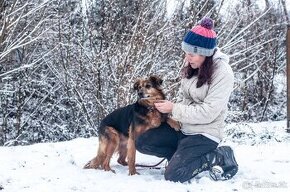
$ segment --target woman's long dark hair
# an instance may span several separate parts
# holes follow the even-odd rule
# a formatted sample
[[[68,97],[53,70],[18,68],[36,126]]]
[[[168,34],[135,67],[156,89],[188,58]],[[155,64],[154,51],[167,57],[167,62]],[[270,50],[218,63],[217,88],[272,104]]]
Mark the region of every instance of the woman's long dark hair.
[[[211,84],[211,82],[213,71],[214,66],[213,65],[213,56],[208,56],[210,57],[206,57],[204,62],[203,63],[200,68],[194,69],[189,64],[181,70],[182,76],[182,78],[186,78],[189,79],[197,75],[198,77],[198,79],[196,87],[199,88],[206,83]]]

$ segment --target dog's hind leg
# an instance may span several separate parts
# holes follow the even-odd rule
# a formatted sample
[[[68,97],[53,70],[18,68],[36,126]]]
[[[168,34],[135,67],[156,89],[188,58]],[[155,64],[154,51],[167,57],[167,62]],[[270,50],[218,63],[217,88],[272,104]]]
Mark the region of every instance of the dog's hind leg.
[[[84,167],[84,169],[96,169],[100,168],[101,164],[102,165],[104,160],[106,156],[106,150],[108,146],[108,139],[101,135],[99,137],[99,143],[97,156],[88,162]]]
[[[104,160],[102,164],[102,168],[106,171],[111,171],[115,173],[115,171],[111,169],[109,163],[110,165],[110,160],[117,147],[119,143],[120,139],[119,133],[113,128],[112,127],[108,127],[106,131],[107,136],[108,134],[109,140],[108,145],[106,149],[106,155]]]
[[[120,140],[118,148],[119,153],[119,157],[117,161],[120,164],[124,166],[126,166],[129,164],[126,162],[127,152],[127,148],[128,138],[123,135],[120,134]]]

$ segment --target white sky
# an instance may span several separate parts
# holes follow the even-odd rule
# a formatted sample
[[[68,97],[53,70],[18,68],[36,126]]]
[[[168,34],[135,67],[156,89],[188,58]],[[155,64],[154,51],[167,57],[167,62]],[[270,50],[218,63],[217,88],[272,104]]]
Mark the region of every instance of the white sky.
[[[225,0],[224,3],[222,11],[226,13],[228,9],[235,6],[238,3],[242,1],[240,0]],[[169,14],[170,16],[173,12],[175,8],[178,1],[179,0],[167,0],[168,15]],[[255,0],[252,2],[256,2],[256,3],[262,10],[265,6],[265,0]],[[281,0],[269,0],[272,5],[275,6],[281,6]],[[290,0],[286,0],[286,6],[289,14],[290,6]],[[189,3],[189,0],[187,0],[187,3]],[[220,0],[217,0],[217,2],[220,2]]]

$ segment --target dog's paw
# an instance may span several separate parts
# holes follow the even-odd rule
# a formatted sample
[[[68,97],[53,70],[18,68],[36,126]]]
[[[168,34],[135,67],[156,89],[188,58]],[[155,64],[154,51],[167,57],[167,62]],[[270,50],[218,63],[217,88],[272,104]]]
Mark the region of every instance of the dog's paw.
[[[173,118],[168,117],[167,120],[167,122],[170,126],[171,127],[175,129],[176,131],[180,131],[181,128],[181,124],[177,121],[172,119]]]
[[[117,161],[120,165],[127,166],[128,166],[128,163],[124,160],[117,160]]]
[[[98,169],[99,167],[99,165],[92,160],[88,162],[84,165],[83,169]]]
[[[84,166],[83,169],[91,169],[91,161],[87,162]]]
[[[129,176],[135,175],[137,175],[135,174],[140,175],[140,173],[139,173],[135,170],[130,171],[129,169]]]

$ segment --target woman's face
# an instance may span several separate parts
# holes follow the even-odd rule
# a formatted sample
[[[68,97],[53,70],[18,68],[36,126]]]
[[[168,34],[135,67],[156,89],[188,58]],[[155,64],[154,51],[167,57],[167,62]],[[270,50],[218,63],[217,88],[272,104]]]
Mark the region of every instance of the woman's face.
[[[193,54],[189,53],[185,53],[185,61],[194,69],[200,68],[200,67],[203,63],[204,62],[206,57],[201,55]]]

